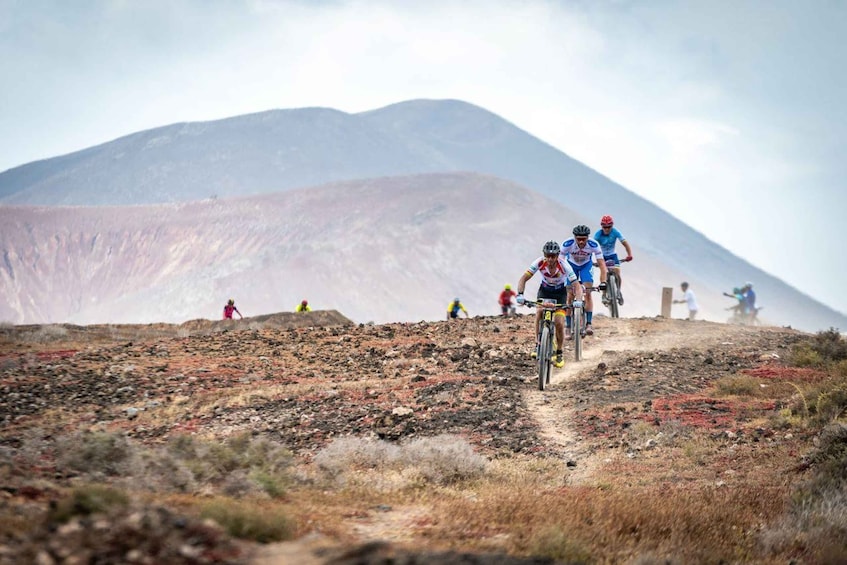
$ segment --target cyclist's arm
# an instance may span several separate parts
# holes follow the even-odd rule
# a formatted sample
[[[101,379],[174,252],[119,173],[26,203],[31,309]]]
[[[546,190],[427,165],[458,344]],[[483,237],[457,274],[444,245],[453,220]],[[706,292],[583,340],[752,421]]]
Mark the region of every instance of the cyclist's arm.
[[[575,281],[570,285],[573,291],[573,298],[576,300],[583,301],[584,299],[583,286],[577,281]]]
[[[626,250],[627,254],[627,256],[631,258],[632,256],[632,250],[630,245],[627,240],[622,240],[622,244]]]
[[[600,282],[605,283],[607,279],[607,270],[605,262],[602,257],[602,255],[600,255],[597,259],[598,266],[600,271]]]
[[[530,271],[526,271],[521,277],[518,282],[517,289],[517,294],[523,294],[525,289],[526,282],[535,274]]]

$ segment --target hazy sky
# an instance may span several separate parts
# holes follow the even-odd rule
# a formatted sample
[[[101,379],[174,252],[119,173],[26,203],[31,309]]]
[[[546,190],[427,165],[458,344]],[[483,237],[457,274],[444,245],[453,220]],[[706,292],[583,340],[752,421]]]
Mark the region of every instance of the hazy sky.
[[[805,0],[720,1],[610,0],[469,0],[458,2],[227,0],[0,0],[0,170],[96,145],[130,133],[176,122],[208,120],[277,108],[324,106],[355,113],[414,98],[457,98],[488,109],[648,199],[743,258],[835,308],[847,313],[847,283],[838,226],[847,212],[845,140],[847,136],[847,1]],[[618,212],[618,226],[626,233],[626,214]]]

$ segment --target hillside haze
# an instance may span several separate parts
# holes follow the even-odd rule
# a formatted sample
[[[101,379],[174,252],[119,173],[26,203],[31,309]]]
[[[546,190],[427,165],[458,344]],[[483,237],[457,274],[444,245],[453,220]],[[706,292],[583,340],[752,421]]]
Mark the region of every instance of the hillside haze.
[[[659,313],[654,288],[691,282],[707,318],[726,319],[723,308],[732,304],[720,294],[745,280],[755,281],[766,319],[776,324],[812,329],[847,327],[847,318],[756,268],[672,217],[661,209],[488,111],[460,101],[409,101],[356,115],[328,109],[277,110],[205,123],[178,124],[144,131],[76,153],[25,165],[0,174],[0,201],[4,206],[2,283],[7,297],[0,315],[16,322],[106,320],[116,306],[100,297],[127,289],[118,309],[122,316],[138,311],[140,300],[166,299],[166,314],[155,319],[179,321],[179,315],[209,315],[219,302],[242,288],[267,287],[259,294],[262,311],[291,307],[302,295],[321,296],[321,301],[357,319],[435,318],[454,294],[480,298],[479,311],[504,282],[514,282],[535,250],[547,238],[564,239],[577,221],[597,227],[597,219],[606,212],[617,216],[617,225],[634,246],[636,261],[624,268],[633,275],[625,280],[636,293],[640,284],[651,289],[644,304],[630,300],[623,314]],[[392,240],[374,236],[378,227],[391,224],[384,210],[414,206],[418,213],[443,209],[461,216],[449,240],[437,242],[420,234],[425,248],[416,265],[427,266],[426,259],[437,261],[421,274],[407,270],[397,250],[373,247],[373,242],[391,244]],[[348,271],[357,275],[355,291],[348,286],[342,291],[318,276],[300,279],[295,266],[311,265],[306,249],[340,253],[351,233],[367,233],[365,246],[371,253]],[[102,264],[103,256],[91,255],[91,270],[117,277],[101,292],[87,292],[72,307],[53,305],[68,286],[67,277],[80,276],[80,266],[66,262],[62,249],[93,253],[98,241],[110,238],[112,254],[119,250],[124,262],[120,270]],[[394,281],[391,294],[421,279],[438,307],[391,310],[398,317],[381,318],[381,307],[361,287],[378,288],[387,269]],[[354,182],[315,192],[335,199],[292,214],[283,196],[276,193],[346,180]],[[469,275],[467,266],[449,273],[434,249],[487,249],[488,261]],[[454,180],[447,183],[457,193],[442,193],[428,185],[433,181],[413,181],[414,174],[472,171],[489,177],[457,176],[422,177]],[[245,207],[275,209],[278,232],[253,226],[252,236],[242,231],[254,224]],[[503,203],[498,211],[488,201],[509,202],[527,189],[551,200],[534,208],[516,209]],[[349,186],[381,186],[382,193],[368,205],[345,201]],[[490,244],[502,240],[521,249],[519,262],[500,262],[503,248]],[[184,248],[162,250],[163,234],[181,233]],[[423,184],[409,203],[395,202],[411,194],[395,187]],[[25,209],[17,206],[97,206],[102,208]],[[394,235],[417,233],[415,225],[396,224]],[[455,264],[482,259],[451,251]],[[25,290],[20,277],[31,268],[33,291]],[[331,229],[321,210],[336,209]],[[491,231],[466,229],[484,220]],[[292,266],[282,260],[305,251]],[[95,240],[90,250],[74,242]],[[553,212],[550,201],[568,212]],[[97,226],[111,225],[107,236]],[[29,293],[44,297],[32,303]],[[121,218],[121,228],[108,218]],[[642,272],[655,264],[658,272]]]

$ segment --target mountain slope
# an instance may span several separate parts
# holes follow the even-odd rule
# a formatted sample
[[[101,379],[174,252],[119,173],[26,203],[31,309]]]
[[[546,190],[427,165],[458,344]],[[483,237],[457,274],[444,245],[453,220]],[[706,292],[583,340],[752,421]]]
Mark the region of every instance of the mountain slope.
[[[0,304],[0,319],[17,323],[67,322],[80,323],[126,323],[179,322],[195,318],[218,318],[224,301],[232,296],[245,316],[289,310],[306,296],[315,308],[345,311],[355,322],[440,320],[453,296],[460,296],[472,314],[497,314],[496,296],[504,283],[514,284],[548,239],[559,239],[563,225],[589,221],[582,215],[523,187],[495,177],[466,173],[405,176],[353,181],[247,198],[132,207],[0,207],[0,236],[4,245],[0,282],[5,299]],[[626,265],[624,316],[653,316],[659,313],[662,287],[674,285],[685,274],[644,250],[638,260]],[[828,312],[812,303],[797,313],[789,299],[764,312],[763,318],[784,317],[799,327],[822,323]],[[726,299],[703,276],[688,279],[699,290],[702,317],[723,322]],[[539,282],[535,276],[527,290],[531,295]],[[785,297],[794,291],[783,284]]]
[[[76,153],[25,165],[0,174],[0,202],[11,204],[124,205],[175,202],[273,192],[341,180],[448,171],[475,171],[515,182],[572,209],[592,226],[602,214],[612,213],[634,248],[638,260],[647,254],[682,275],[666,283],[676,287],[680,279],[699,280],[706,286],[693,286],[702,302],[706,292],[726,291],[745,280],[753,280],[772,323],[798,325],[807,329],[847,326],[845,315],[824,306],[722,248],[656,206],[490,112],[464,102],[416,100],[354,115],[326,109],[279,110],[203,123],[179,124],[142,132]],[[563,240],[573,223],[561,221],[553,236]]]
[[[232,295],[244,316],[290,309],[306,296],[315,308],[343,310],[356,322],[441,319],[454,294],[462,298],[472,314],[497,313],[496,295],[505,282],[514,284],[547,240],[559,236],[561,224],[587,221],[573,211],[517,185],[498,178],[465,173],[373,179],[239,199],[137,207],[0,207],[1,234],[6,247],[0,277],[6,300],[0,304],[0,319],[29,323],[68,321],[75,323],[181,321],[193,318],[217,318],[225,300]],[[681,276],[645,254],[633,267],[626,313],[658,314],[661,281],[674,281]],[[719,304],[711,303],[713,313],[721,316]]]

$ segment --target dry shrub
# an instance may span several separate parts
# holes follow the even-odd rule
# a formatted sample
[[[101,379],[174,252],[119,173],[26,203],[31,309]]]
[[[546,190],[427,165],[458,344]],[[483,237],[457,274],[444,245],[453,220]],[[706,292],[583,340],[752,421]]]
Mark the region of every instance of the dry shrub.
[[[201,504],[200,515],[213,520],[222,526],[228,533],[234,537],[265,543],[291,539],[294,534],[294,527],[288,516],[282,509],[257,501],[237,501],[227,498],[217,498]]]
[[[715,382],[715,386],[719,394],[726,396],[758,396],[761,390],[760,380],[750,376],[744,375],[730,375],[732,376],[721,377]]]
[[[475,453],[469,442],[463,438],[448,434],[442,434],[434,437],[414,439],[403,446],[402,455],[402,461],[408,466],[415,467],[424,479],[428,482],[436,484],[449,484],[482,476],[488,468],[488,460],[484,457]]]
[[[175,473],[161,475],[164,482],[173,484],[176,476],[181,477],[176,481],[177,490],[185,491],[198,484],[220,485],[228,494],[241,495],[259,491],[273,497],[282,496],[290,480],[288,472],[293,463],[293,455],[282,445],[263,438],[252,438],[249,433],[234,435],[223,441],[202,441],[193,436],[183,435],[174,436],[160,454],[159,464],[162,470],[172,469],[180,471],[180,476]]]
[[[106,513],[113,509],[123,509],[128,507],[130,501],[128,496],[122,491],[107,486],[90,484],[76,487],[66,496],[58,501],[49,514],[49,521],[63,523],[76,516],[86,516],[98,513]]]
[[[138,481],[154,492],[196,492],[206,486],[218,487],[231,494],[264,493],[272,497],[282,496],[291,480],[288,470],[293,464],[293,455],[284,446],[263,438],[252,438],[249,433],[230,437],[224,441],[202,440],[192,436],[182,435],[173,437],[166,446],[156,449],[148,449],[131,441],[123,433],[101,432],[81,432],[56,439],[55,444],[41,441],[26,450],[22,448],[16,451],[27,453],[29,461],[40,461],[54,449],[58,468],[71,470],[93,480],[105,476]],[[0,460],[15,461],[15,452]]]
[[[410,483],[437,484],[449,484],[482,476],[488,468],[488,460],[474,452],[472,446],[463,438],[448,433],[433,437],[416,439],[399,445],[380,440],[360,438],[337,438],[314,456],[314,464],[328,477],[343,483],[348,482],[357,471],[372,470],[384,473],[401,472]]]
[[[847,557],[847,425],[836,424],[826,427],[821,434],[819,447],[807,460],[813,471],[811,478],[796,489],[792,498],[792,505],[787,515],[762,533],[760,538],[766,552],[773,554],[799,554],[818,562],[844,562]]]
[[[557,488],[528,483],[484,480],[477,484],[474,497],[458,497],[440,502],[437,522],[446,539],[460,537],[468,542],[508,533],[508,550],[514,553],[580,561],[580,555],[589,554],[592,562],[624,562],[639,554],[671,556],[673,562],[688,563],[745,561],[756,550],[756,542],[751,536],[762,522],[782,514],[785,504],[783,490],[752,485],[742,488],[681,486],[676,488],[653,488],[599,489],[595,487]],[[439,532],[431,532],[431,537],[437,537]]]
[[[792,364],[800,366],[819,366],[836,363],[847,359],[847,341],[834,327],[818,333],[815,336],[792,347],[789,359]]]
[[[66,337],[68,333],[67,329],[59,325],[43,325],[34,330],[22,333],[19,338],[21,342],[43,343],[47,343],[60,340]]]
[[[132,460],[135,455],[134,448],[127,437],[121,433],[83,431],[72,434],[59,439],[56,443],[56,457],[57,465],[61,468],[66,468],[87,475],[121,476],[132,472]]]

